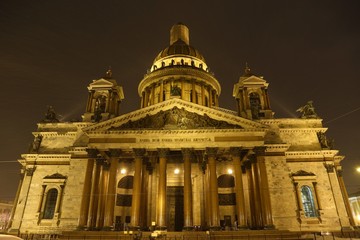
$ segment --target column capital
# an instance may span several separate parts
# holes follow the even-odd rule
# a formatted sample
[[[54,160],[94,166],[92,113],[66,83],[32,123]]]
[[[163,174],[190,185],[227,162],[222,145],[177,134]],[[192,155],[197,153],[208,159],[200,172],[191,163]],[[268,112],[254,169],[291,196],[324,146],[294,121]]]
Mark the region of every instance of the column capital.
[[[86,149],[87,153],[88,153],[88,157],[91,158],[96,158],[99,153],[100,152],[96,149]]]
[[[254,147],[253,150],[257,156],[265,156],[265,154],[266,146],[256,146],[258,147]]]
[[[257,162],[257,154],[253,152],[251,152],[247,155],[248,161],[246,162],[255,163]]]
[[[328,174],[329,173],[333,173],[334,171],[334,166],[335,165],[331,164],[324,163],[324,167],[326,168]]]
[[[206,150],[206,154],[209,156],[216,156],[218,152],[218,148],[214,147],[207,147]]]
[[[182,148],[181,151],[182,151],[182,155],[187,156],[191,156],[193,152],[193,149],[191,148]]]
[[[242,149],[244,148],[240,147],[230,147],[230,154],[233,156],[240,157],[241,155]]]
[[[36,166],[28,168],[25,169],[26,173],[26,176],[33,176],[34,173],[36,169]]]
[[[135,157],[143,157],[145,155],[146,151],[144,148],[133,148],[133,152]]]
[[[105,159],[101,158],[96,158],[95,161],[96,159],[96,164],[99,165],[103,165],[105,161]]]
[[[119,157],[121,155],[122,151],[119,149],[109,149],[107,152],[109,157]]]
[[[160,148],[156,149],[158,150],[158,156],[161,157],[166,157],[169,153],[169,149],[167,148]]]

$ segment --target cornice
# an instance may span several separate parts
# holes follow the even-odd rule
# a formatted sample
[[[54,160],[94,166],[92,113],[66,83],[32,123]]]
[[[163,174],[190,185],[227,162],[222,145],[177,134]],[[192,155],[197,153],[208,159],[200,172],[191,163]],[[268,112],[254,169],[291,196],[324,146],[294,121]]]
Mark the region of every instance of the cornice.
[[[288,144],[265,144],[266,149],[265,151],[266,153],[281,152],[286,152],[289,148],[292,145]]]
[[[291,151],[285,152],[285,155],[287,159],[291,159],[314,158],[320,158],[322,159],[327,158],[331,158],[335,157],[338,153],[340,151],[336,150],[322,150],[320,151]]]
[[[279,128],[279,132],[284,133],[289,133],[289,132],[293,133],[300,132],[320,132],[325,133],[327,130],[327,128]]]
[[[261,133],[262,136],[265,131],[265,129],[204,129],[182,130],[170,130],[166,129],[162,130],[153,130],[149,129],[149,130],[140,129],[138,130],[126,130],[110,131],[104,130],[106,131],[88,131],[87,134],[91,136],[92,135],[101,135],[122,134],[160,134],[164,135],[189,134],[194,134],[213,133],[239,133],[256,132]]]
[[[260,122],[267,125],[279,125],[284,124],[305,123],[320,124],[321,126],[322,122],[322,119],[313,119],[295,118],[275,118],[271,119],[265,119],[257,120]]]
[[[32,164],[36,165],[37,164],[48,165],[52,165],[56,164],[61,165],[67,165],[70,163],[71,155],[69,154],[23,154],[20,156],[24,159],[19,160],[20,163]]]
[[[58,132],[45,132],[40,131],[36,132],[32,132],[33,135],[36,136],[40,135],[44,137],[48,137],[61,136],[70,136],[75,137],[77,133],[78,132],[60,132],[62,131]]]

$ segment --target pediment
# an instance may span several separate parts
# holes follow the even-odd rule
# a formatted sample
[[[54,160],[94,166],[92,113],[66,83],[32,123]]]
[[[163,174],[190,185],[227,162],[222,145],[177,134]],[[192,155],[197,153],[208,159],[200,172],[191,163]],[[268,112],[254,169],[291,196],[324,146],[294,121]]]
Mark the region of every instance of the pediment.
[[[315,176],[315,174],[311,172],[309,172],[302,170],[300,170],[294,173],[292,173],[292,176]]]
[[[243,82],[250,83],[248,82],[259,83],[266,83],[266,82],[263,78],[259,77],[253,75],[253,76],[250,77],[243,80]]]
[[[113,81],[107,79],[101,78],[102,79],[94,80],[93,81],[93,82],[88,86],[92,88],[96,87],[94,88],[101,87],[111,87],[115,85]]]
[[[123,130],[146,129],[203,129],[207,128],[212,129],[251,129],[266,128],[266,125],[246,119],[240,117],[225,111],[220,110],[203,106],[175,98],[154,105],[131,112],[103,122],[98,123],[84,129],[85,132],[102,131],[116,131]]]
[[[130,120],[123,124],[116,127],[112,127],[108,130],[122,130],[145,129],[188,129],[211,128],[222,129],[231,128],[233,129],[238,128],[242,128],[240,125],[232,124],[222,120],[217,120],[210,118],[207,114],[201,115],[197,113],[187,111],[185,108],[179,108],[175,105],[173,108],[165,111],[161,110],[153,115],[148,114],[144,117],[134,121]]]
[[[55,174],[45,176],[44,179],[67,179],[67,177],[59,173],[53,173]]]

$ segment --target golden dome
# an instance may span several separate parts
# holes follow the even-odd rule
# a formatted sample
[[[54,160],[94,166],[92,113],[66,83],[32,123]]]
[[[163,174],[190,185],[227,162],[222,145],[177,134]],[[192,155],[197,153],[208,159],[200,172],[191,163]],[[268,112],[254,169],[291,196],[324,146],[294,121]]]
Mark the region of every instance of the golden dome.
[[[186,55],[197,58],[202,61],[205,62],[205,60],[201,53],[198,50],[191,46],[185,43],[183,40],[179,39],[171,45],[160,52],[155,59],[154,62],[156,62],[161,59],[167,57],[175,55]]]

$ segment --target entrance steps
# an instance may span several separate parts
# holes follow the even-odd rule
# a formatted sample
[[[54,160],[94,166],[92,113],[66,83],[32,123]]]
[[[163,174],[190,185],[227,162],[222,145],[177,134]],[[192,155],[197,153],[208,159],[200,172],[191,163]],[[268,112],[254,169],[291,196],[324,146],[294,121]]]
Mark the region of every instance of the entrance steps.
[[[247,239],[252,240],[300,240],[314,240],[355,239],[360,239],[360,236],[358,232],[356,234],[353,232],[352,236],[347,236],[340,233],[332,233],[329,235],[322,235],[319,233],[307,233],[272,230],[243,230],[241,231],[212,231],[206,232],[200,231],[178,232],[157,232],[157,234],[150,232],[125,232],[103,231],[75,231],[63,232],[63,234],[58,236],[59,239],[76,240],[132,240],[136,239],[140,240],[144,239],[163,240],[243,240]]]

